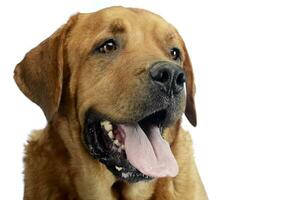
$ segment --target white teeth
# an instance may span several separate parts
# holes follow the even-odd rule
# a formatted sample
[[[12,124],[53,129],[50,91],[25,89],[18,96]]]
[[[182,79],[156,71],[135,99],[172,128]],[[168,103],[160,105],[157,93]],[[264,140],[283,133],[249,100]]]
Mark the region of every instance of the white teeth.
[[[111,131],[112,130],[112,126],[110,122],[108,121],[103,121],[100,123],[102,127],[105,127],[103,128],[107,131]]]
[[[120,142],[116,139],[113,141],[116,146],[121,146]]]
[[[115,166],[116,170],[120,171],[124,168],[118,166]]]
[[[112,131],[113,129],[113,128],[112,124],[108,121],[107,120],[105,121],[101,121],[100,123],[101,127],[105,129],[106,130],[109,137],[109,138],[113,140],[114,145],[118,147],[118,148],[115,149],[119,152],[123,152],[121,151],[126,149],[125,148],[124,144],[122,144],[116,139],[115,138],[115,137]]]
[[[104,126],[105,130],[110,131],[112,130],[112,125],[111,124],[107,124]]]
[[[111,139],[114,139],[114,136],[111,130],[110,132],[109,130],[108,135]]]
[[[106,124],[110,124],[110,122],[108,121],[102,121],[100,122],[101,126],[105,126]]]

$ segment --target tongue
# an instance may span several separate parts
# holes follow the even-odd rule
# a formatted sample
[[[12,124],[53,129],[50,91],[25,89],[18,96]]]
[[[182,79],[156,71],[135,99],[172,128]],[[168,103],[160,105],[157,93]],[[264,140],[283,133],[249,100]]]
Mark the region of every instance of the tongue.
[[[169,145],[162,137],[159,129],[156,125],[148,129],[149,133],[149,139],[139,125],[126,125],[122,124],[124,125],[120,125],[122,129],[125,133],[125,149],[127,158],[131,164],[135,167],[141,172],[146,175],[154,177],[164,177],[169,176],[173,177],[177,175],[178,171],[178,166],[176,161],[172,153]]]

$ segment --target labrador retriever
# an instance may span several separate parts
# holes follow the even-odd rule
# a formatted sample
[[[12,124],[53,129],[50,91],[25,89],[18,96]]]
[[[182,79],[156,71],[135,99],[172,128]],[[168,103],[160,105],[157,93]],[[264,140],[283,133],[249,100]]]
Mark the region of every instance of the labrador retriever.
[[[15,67],[14,78],[20,90],[43,110],[48,122],[46,128],[32,133],[25,150],[25,178],[24,200],[56,199],[81,200],[113,200],[117,199],[136,200],[172,200],[205,200],[207,196],[197,170],[193,155],[191,136],[181,128],[181,119],[183,112],[192,125],[196,126],[196,114],[194,102],[195,88],[191,62],[185,44],[176,29],[159,16],[143,9],[116,7],[111,7],[92,13],[79,13],[71,17],[68,22],[36,47],[27,53],[22,61]]]

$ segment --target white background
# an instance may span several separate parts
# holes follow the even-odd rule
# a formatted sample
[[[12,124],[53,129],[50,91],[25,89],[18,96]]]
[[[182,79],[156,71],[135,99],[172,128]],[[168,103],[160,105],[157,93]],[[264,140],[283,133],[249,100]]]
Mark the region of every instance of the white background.
[[[22,59],[26,52],[50,35],[74,13],[94,11],[110,5],[124,5],[149,9],[159,14],[176,26],[186,42],[194,67],[197,83],[197,104],[199,125],[194,129],[185,122],[184,126],[191,131],[194,141],[195,155],[202,178],[211,200],[300,200],[300,25],[300,6],[297,0],[246,0],[154,1],[140,1],[66,0],[55,1],[11,0],[1,1],[0,10],[0,121],[1,126],[0,139],[0,199],[22,199],[23,191],[22,159],[24,146],[30,130],[44,127],[46,122],[40,109],[26,98],[17,88],[12,78],[14,66]]]

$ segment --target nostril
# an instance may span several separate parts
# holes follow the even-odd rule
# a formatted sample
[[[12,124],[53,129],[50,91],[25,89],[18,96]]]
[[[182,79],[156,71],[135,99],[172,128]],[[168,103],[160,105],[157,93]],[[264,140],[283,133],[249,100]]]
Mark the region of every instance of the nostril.
[[[152,81],[151,84],[153,84],[153,87],[160,89],[160,90],[168,95],[177,95],[184,88],[184,84],[186,81],[186,77],[184,72],[182,68],[179,66],[175,64],[166,62],[158,62],[160,63],[155,63],[150,69],[149,74]]]
[[[185,81],[185,77],[184,73],[181,73],[177,76],[176,83],[178,86],[183,86],[183,84],[184,84],[186,80]]]
[[[165,82],[166,82],[170,79],[169,74],[168,72],[164,70],[164,72],[163,70],[160,74],[160,80],[159,81],[164,83]]]
[[[157,73],[153,74],[152,78],[156,81],[163,83],[164,83],[168,82],[170,78],[169,76],[169,72],[166,70],[159,70]]]

